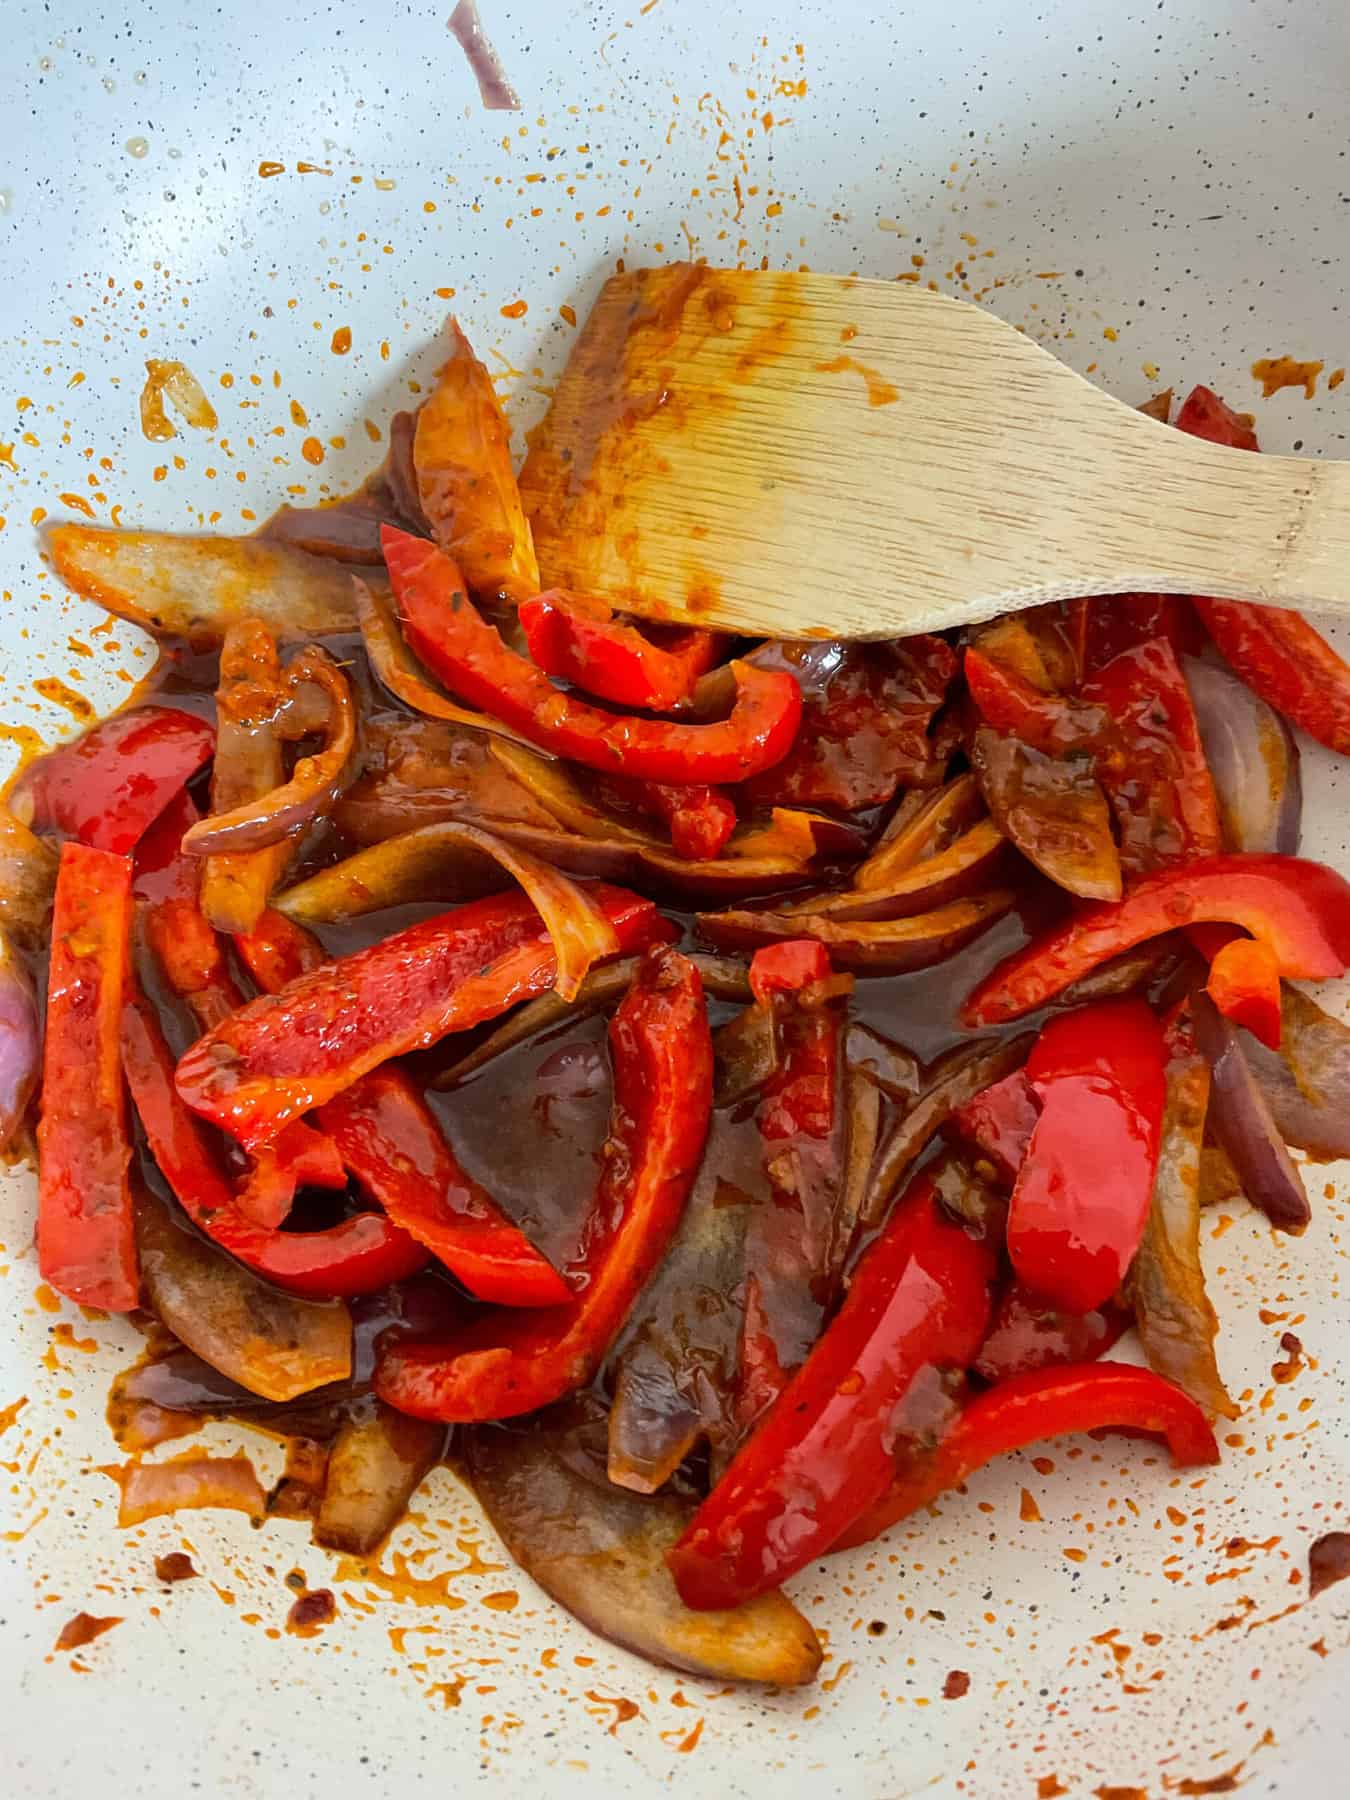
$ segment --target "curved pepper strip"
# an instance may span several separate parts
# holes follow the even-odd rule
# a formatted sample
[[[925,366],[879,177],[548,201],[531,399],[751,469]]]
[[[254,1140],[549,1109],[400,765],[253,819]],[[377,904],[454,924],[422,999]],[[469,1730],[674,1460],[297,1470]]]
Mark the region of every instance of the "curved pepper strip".
[[[429,1261],[427,1250],[380,1213],[361,1213],[323,1232],[286,1232],[254,1223],[243,1213],[197,1122],[175,1092],[172,1056],[154,1011],[142,995],[129,993],[121,1017],[121,1064],[155,1162],[186,1214],[206,1235],[256,1273],[292,1292],[321,1300],[371,1292],[415,1273]]]
[[[1193,603],[1216,645],[1236,672],[1260,696],[1315,739],[1341,754],[1350,751],[1350,667],[1313,626],[1295,612],[1256,604],[1196,596]],[[1256,452],[1258,444],[1253,429],[1210,390],[1198,386],[1187,399],[1176,420],[1176,428],[1210,442]]]
[[[929,1371],[968,1366],[985,1334],[990,1314],[989,1288],[998,1260],[994,1244],[973,1238],[940,1207],[933,1179],[926,1171],[917,1177],[859,1263],[843,1305],[763,1421],[734,1459],[666,1559],[684,1603],[699,1610],[730,1606],[770,1590],[825,1551],[885,1494],[893,1479],[905,1403]]]
[[[1212,958],[1206,989],[1218,1010],[1236,1024],[1246,1028],[1271,1050],[1280,1048],[1282,1029],[1282,1003],[1279,965],[1268,946],[1253,938],[1237,937],[1222,945]]]
[[[735,805],[725,792],[705,784],[679,786],[611,777],[603,784],[647,814],[667,824],[672,847],[678,855],[692,861],[707,861],[717,859],[735,830],[738,821]],[[816,853],[813,839],[807,856]]]
[[[362,1077],[318,1111],[319,1122],[355,1179],[397,1224],[441,1260],[479,1300],[514,1306],[554,1306],[568,1300],[569,1290],[554,1268],[495,1204],[488,1192],[461,1167],[434,1114],[409,1078],[391,1063]],[[311,935],[278,913],[268,911],[252,934],[235,941],[258,986],[271,993],[328,961],[321,947]]]
[[[711,1117],[713,1054],[701,979],[693,962],[670,949],[649,952],[609,1025],[615,1096],[600,1182],[577,1254],[566,1271],[573,1296],[566,1305],[532,1313],[489,1317],[450,1341],[394,1343],[378,1357],[375,1390],[388,1403],[414,1416],[451,1421],[492,1421],[534,1411],[589,1383],[673,1237],[698,1170]]]
[[[252,1150],[273,1140],[289,1121],[330,1100],[376,1066],[484,1021],[554,986],[557,954],[534,906],[523,893],[510,893],[463,905],[303,975],[276,994],[257,998],[196,1042],[177,1065],[177,1089],[189,1106]],[[618,955],[629,954],[675,935],[651,902],[618,888],[595,883],[587,890],[616,930]]]
[[[1088,1006],[1052,1019],[1042,1031],[1026,1065],[1027,1079],[1041,1107],[1011,1198],[1007,1226],[1007,1250],[1019,1280],[1031,1292],[1072,1313],[1086,1313],[1103,1305],[1123,1282],[1142,1236],[1149,1209],[1166,1100],[1166,1059],[1163,1026],[1143,999],[1121,999]]]
[[[987,1026],[1022,1016],[1044,1005],[1106,961],[1148,939],[1182,926],[1212,922],[1239,925],[1268,947],[1284,978],[1321,980],[1342,973],[1350,959],[1350,884],[1328,867],[1300,858],[1258,854],[1222,856],[1159,872],[1135,882],[1120,901],[1085,907],[996,966],[975,988],[962,1007],[962,1020],[972,1027]]]
[[[132,1198],[127,1181],[130,1149],[117,1047],[123,988],[128,978],[132,864],[127,857],[69,841],[62,847],[52,921],[38,1146],[39,1154],[38,1255],[41,1277],[72,1301],[113,1311],[130,1311],[140,1303]]]
[[[733,662],[737,696],[731,716],[722,722],[690,725],[607,713],[557,689],[541,670],[509,648],[471,604],[457,566],[431,543],[384,525],[381,542],[408,643],[438,678],[463,700],[511,726],[538,746],[588,767],[665,784],[682,785],[741,781],[780,761],[790,749],[801,718],[802,696],[792,675]]]
[[[723,640],[711,631],[688,627],[671,630],[664,643],[653,643],[636,625],[617,619],[606,602],[556,589],[525,600],[517,610],[532,662],[548,675],[565,680],[589,694],[621,706],[664,712],[691,698],[697,680],[713,666]]]
[[[1109,1362],[1095,1362],[1038,1370],[1011,1378],[970,1401],[934,1452],[907,1460],[884,1498],[869,1508],[833,1547],[842,1550],[865,1543],[966,1479],[994,1458],[1059,1435],[1103,1429],[1125,1429],[1165,1435],[1176,1467],[1195,1467],[1217,1463],[1220,1452],[1204,1411],[1176,1385],[1147,1369]]]
[[[175,708],[148,706],[118,714],[34,763],[15,786],[13,802],[17,814],[39,831],[60,831],[88,846],[121,854],[129,853],[172,800],[213,755],[216,733],[210,722]]]

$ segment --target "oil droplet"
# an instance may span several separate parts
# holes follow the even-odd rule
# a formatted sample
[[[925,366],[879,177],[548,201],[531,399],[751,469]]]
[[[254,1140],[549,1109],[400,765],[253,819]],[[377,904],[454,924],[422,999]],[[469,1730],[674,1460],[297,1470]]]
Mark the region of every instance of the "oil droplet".
[[[127,153],[137,160],[143,159],[148,155],[149,143],[147,138],[143,136],[133,136],[127,140],[124,147]]]
[[[265,179],[273,177],[285,172],[285,164],[274,161],[264,160],[258,164],[257,173],[259,177]]]
[[[113,93],[116,88],[116,82],[112,77],[106,76],[102,78],[102,85],[106,92]]]
[[[394,191],[397,182],[391,178],[374,178],[374,185],[376,189],[382,192]]]
[[[146,359],[147,379],[140,398],[141,433],[148,441],[162,441],[176,435],[176,428],[167,416],[164,402],[168,401],[191,428],[214,431],[218,423],[216,412],[197,379],[181,362]]]
[[[334,331],[331,342],[332,353],[339,355],[345,355],[350,351],[352,342],[352,333],[349,326],[341,326]]]
[[[301,447],[301,454],[307,462],[315,466],[322,464],[324,457],[324,450],[322,445],[316,437],[310,436],[305,439]]]
[[[0,188],[0,218],[13,212],[14,200],[13,190],[8,188]]]
[[[137,70],[133,76],[134,82],[138,85],[144,85],[147,79],[147,74],[145,70]]]
[[[306,426],[309,422],[307,413],[298,401],[292,399],[289,410],[292,423],[298,427]]]
[[[500,308],[500,316],[509,319],[518,319],[524,316],[528,310],[528,303],[523,299],[518,299],[513,302]]]

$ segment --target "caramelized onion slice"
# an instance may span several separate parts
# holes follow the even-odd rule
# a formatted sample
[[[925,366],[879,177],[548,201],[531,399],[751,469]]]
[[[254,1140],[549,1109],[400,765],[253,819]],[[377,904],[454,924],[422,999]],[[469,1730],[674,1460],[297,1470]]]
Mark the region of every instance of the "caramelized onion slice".
[[[249,617],[261,618],[281,638],[296,641],[350,632],[356,623],[348,573],[340,564],[281,543],[257,539],[111,530],[62,522],[49,530],[45,544],[57,573],[69,588],[116,614],[160,635],[187,638],[204,648],[221,642],[229,626]]]
[[[654,834],[633,827],[594,805],[563,762],[541,756],[536,750],[498,741],[489,747],[494,760],[523,787],[565,830],[586,838],[631,845],[660,852],[668,850],[668,845]]]
[[[784,909],[790,914],[811,913],[840,921],[896,919],[931,910],[987,886],[1007,846],[1007,840],[992,820],[985,819],[954,840],[948,847],[895,875],[887,884],[796,903]]]
[[[136,1235],[144,1295],[155,1315],[195,1354],[233,1382],[270,1401],[286,1401],[351,1375],[352,1320],[345,1304],[309,1302],[271,1287],[195,1231],[176,1222],[167,1203],[143,1188],[136,1199]]]
[[[367,1555],[384,1539],[402,1517],[417,1486],[440,1457],[447,1436],[443,1425],[405,1416],[369,1394],[356,1403],[344,1421],[329,1452],[326,1481],[313,1532],[315,1543],[351,1555]]]
[[[814,937],[829,949],[834,966],[865,974],[897,974],[931,966],[956,953],[1011,909],[1016,897],[1009,890],[996,890],[906,918],[871,921],[842,922],[816,912],[791,913],[742,910],[700,914],[697,924],[702,935],[720,946],[741,949],[801,937]]]
[[[1277,1128],[1236,1027],[1219,1013],[1206,993],[1198,991],[1190,997],[1196,1040],[1211,1069],[1210,1119],[1217,1139],[1227,1154],[1247,1197],[1267,1215],[1274,1227],[1296,1235],[1304,1232],[1312,1214],[1303,1181]]]
[[[557,869],[499,835],[453,819],[375,845],[303,882],[276,899],[277,909],[305,925],[353,918],[384,907],[430,897],[453,900],[469,897],[463,890],[467,882],[479,894],[501,889],[500,870],[518,882],[536,908],[555,946],[557,957],[556,993],[565,1000],[574,999],[591,964],[616,954],[619,942],[613,927],[583,889]]]
[[[30,978],[4,931],[0,927],[0,1150],[7,1148],[21,1128],[39,1076],[42,1034],[38,1005]]]
[[[814,1680],[823,1657],[813,1627],[781,1593],[773,1592],[729,1611],[693,1612],[680,1601],[664,1558],[692,1517],[693,1506],[669,1493],[642,1496],[607,1482],[604,1422],[555,1412],[529,1428],[475,1427],[463,1439],[472,1486],[511,1555],[549,1595],[596,1632],[653,1661],[706,1678],[800,1685]]]
[[[420,714],[462,725],[529,748],[528,742],[512,728],[486,714],[464,707],[448,697],[438,688],[404,640],[392,594],[386,589],[374,587],[359,577],[351,577],[352,599],[369,661],[378,679],[395,697]]]
[[[974,774],[967,772],[933,793],[915,793],[907,796],[890,820],[875,851],[854,871],[854,886],[861,890],[885,889],[921,861],[938,855],[979,820],[986,809]]]

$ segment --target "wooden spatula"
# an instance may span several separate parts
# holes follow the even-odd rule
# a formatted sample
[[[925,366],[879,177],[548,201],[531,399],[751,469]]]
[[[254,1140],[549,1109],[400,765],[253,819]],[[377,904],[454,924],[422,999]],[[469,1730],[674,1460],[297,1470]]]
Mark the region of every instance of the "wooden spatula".
[[[585,324],[521,476],[545,583],[599,594],[638,613],[764,635],[886,637],[938,629],[1073,595],[1126,591],[1192,592],[1350,614],[1350,463],[1255,456],[1186,437],[1111,398],[999,319],[975,306],[889,282],[811,274],[716,270],[680,264],[611,278]]]

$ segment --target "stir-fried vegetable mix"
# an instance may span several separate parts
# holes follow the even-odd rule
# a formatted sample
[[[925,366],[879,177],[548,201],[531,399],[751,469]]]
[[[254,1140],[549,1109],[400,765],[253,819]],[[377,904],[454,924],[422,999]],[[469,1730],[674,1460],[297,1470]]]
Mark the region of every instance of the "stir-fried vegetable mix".
[[[419,1480],[448,1453],[523,1566],[588,1624],[655,1660],[709,1675],[792,1684],[813,1679],[821,1646],[780,1586],[822,1554],[865,1542],[1007,1450],[1064,1433],[1120,1427],[1164,1439],[1178,1467],[1216,1461],[1215,1419],[1235,1416],[1199,1249],[1201,1209],[1217,1185],[1297,1234],[1312,1212],[1293,1147],[1317,1157],[1350,1151],[1350,1031],[1301,988],[1350,964],[1350,885],[1297,855],[1301,800],[1295,726],[1339,751],[1350,743],[1350,670],[1302,619],[1253,605],[1141,595],[1079,600],[953,634],[886,644],[756,644],[623,618],[601,597],[545,588],[492,385],[457,325],[434,392],[394,426],[387,464],[351,502],[280,515],[246,542],[55,526],[47,547],[69,584],[164,638],[154,691],[20,774],[0,847],[0,1135],[37,1140],[41,1271],[74,1301],[158,1318],[155,1356],[121,1379],[119,1405],[246,1418],[330,1444],[325,1475],[277,1507],[311,1511],[318,1543],[368,1553],[399,1520]],[[1255,449],[1249,425],[1198,388],[1175,422],[1214,441]]]

